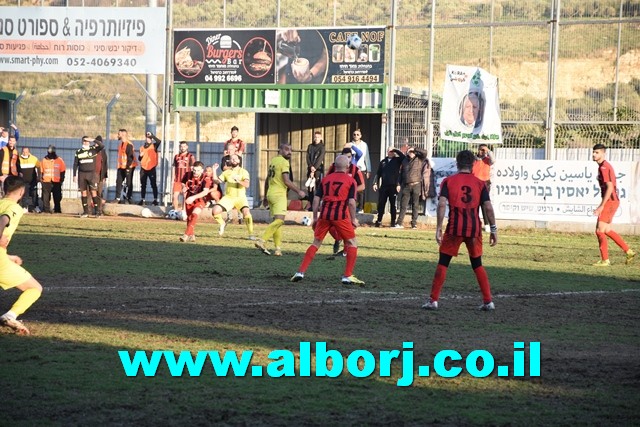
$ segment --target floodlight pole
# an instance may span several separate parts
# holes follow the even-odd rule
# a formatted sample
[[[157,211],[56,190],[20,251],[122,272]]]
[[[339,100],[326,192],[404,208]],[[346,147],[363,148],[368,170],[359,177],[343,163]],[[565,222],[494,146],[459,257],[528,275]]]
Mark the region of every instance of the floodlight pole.
[[[16,124],[17,120],[17,109],[18,105],[22,100],[26,94],[26,90],[23,90],[12,103],[11,106],[11,123]]]
[[[433,155],[434,129],[432,116],[433,104],[433,78],[434,58],[435,36],[435,14],[436,0],[431,0],[431,14],[430,37],[429,62],[429,84],[427,110],[427,157],[432,159]]]
[[[119,99],[120,95],[119,93],[116,93],[112,99],[110,101],[107,106],[106,113],[106,128],[105,135],[107,143],[107,147],[109,146],[110,140],[110,136],[111,116],[111,112],[113,108]]]

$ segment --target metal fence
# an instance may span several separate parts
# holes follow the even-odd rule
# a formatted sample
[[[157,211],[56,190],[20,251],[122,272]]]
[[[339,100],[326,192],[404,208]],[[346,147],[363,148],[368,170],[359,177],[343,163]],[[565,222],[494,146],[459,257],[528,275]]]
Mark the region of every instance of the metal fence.
[[[427,146],[431,130],[434,135],[432,148],[434,156],[450,156],[461,147],[438,138],[439,107],[446,64],[479,66],[499,77],[504,143],[497,151],[501,158],[528,158],[561,159],[588,156],[588,148],[599,142],[620,150],[623,160],[638,159],[640,153],[640,0],[601,0],[597,2],[578,0],[444,0],[426,2],[422,0],[364,0],[315,2],[295,0],[185,0],[172,2],[174,28],[326,27],[386,25],[393,34],[395,49],[392,63],[387,64],[394,81],[386,80],[398,95],[391,112],[394,140],[381,143],[396,144],[406,136],[412,144]],[[99,75],[70,75],[46,76],[28,73],[19,76],[3,75],[2,90],[25,94],[17,107],[17,122],[21,130],[23,143],[30,144],[30,138],[79,137],[83,134],[114,134],[120,126],[129,129],[134,138],[141,140],[145,130],[145,93],[141,87],[145,76]],[[255,132],[253,114],[181,113],[179,129],[169,139],[209,142],[225,142],[232,124],[239,124],[244,141],[251,143]],[[40,6],[114,6],[111,0],[41,1]],[[134,0],[123,2],[116,0],[116,7],[165,5],[161,0]],[[106,107],[116,94],[120,95],[111,112],[111,125],[107,128]],[[24,6],[18,1],[0,1],[1,6]],[[161,77],[158,84],[160,94],[163,86]]]

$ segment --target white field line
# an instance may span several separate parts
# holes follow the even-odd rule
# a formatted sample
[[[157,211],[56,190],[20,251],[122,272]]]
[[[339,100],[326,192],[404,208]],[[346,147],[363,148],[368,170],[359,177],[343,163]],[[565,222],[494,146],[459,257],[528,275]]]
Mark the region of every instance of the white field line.
[[[241,307],[279,305],[301,305],[344,304],[418,300],[427,298],[428,292],[420,296],[389,291],[385,292],[369,291],[361,291],[362,295],[377,295],[381,297],[363,298],[343,298],[299,300],[276,300],[234,304],[229,304],[230,306]],[[77,290],[121,290],[125,289],[129,291],[136,290],[147,291],[154,290],[226,292],[273,292],[273,289],[248,288],[184,287],[162,286],[158,287],[148,286],[144,287],[106,286],[73,286],[69,287],[59,286],[46,287],[46,291]],[[556,297],[580,295],[603,295],[636,292],[640,292],[640,288],[633,288],[609,291],[605,290],[530,293],[520,294],[499,294],[493,295],[494,299],[511,298],[525,298]],[[441,299],[477,299],[479,295],[450,295],[441,297]],[[347,290],[336,290],[326,289],[318,292],[332,294],[353,292],[353,289]]]

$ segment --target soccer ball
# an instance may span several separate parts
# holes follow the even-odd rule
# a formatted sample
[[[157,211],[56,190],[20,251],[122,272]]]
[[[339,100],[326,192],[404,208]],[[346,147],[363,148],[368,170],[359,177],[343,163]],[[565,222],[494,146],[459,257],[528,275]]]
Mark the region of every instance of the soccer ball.
[[[173,220],[178,220],[181,215],[181,212],[173,209],[170,209],[165,218]]]
[[[360,37],[356,34],[352,34],[347,38],[346,43],[347,47],[354,50],[358,50],[360,48],[362,41]]]
[[[301,224],[305,226],[309,226],[310,225],[312,220],[311,219],[311,218],[306,216],[302,218],[301,223]]]
[[[153,215],[152,211],[148,208],[147,209],[146,207],[142,209],[140,215],[145,218],[152,218],[153,216]]]

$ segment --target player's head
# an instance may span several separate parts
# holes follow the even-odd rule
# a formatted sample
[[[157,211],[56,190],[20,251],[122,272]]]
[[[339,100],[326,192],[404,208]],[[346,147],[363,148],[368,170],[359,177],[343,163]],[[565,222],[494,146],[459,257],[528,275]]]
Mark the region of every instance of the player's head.
[[[26,158],[28,158],[30,155],[30,149],[27,147],[23,147],[22,150],[21,157]]]
[[[360,129],[358,128],[353,131],[352,136],[353,141],[357,142],[358,141],[361,139],[362,135],[362,133]]]
[[[204,171],[204,163],[200,161],[196,161],[193,165],[192,170],[195,177],[198,177],[202,175]]]
[[[8,145],[10,149],[14,149],[17,143],[17,141],[15,135],[10,135],[8,139],[7,144]]]
[[[85,136],[82,137],[82,146],[84,149],[88,149],[90,146],[92,141],[90,137],[85,135]]]
[[[392,145],[392,147],[389,147],[387,151],[387,157],[390,158],[396,157],[395,149]]]
[[[55,145],[49,145],[47,151],[50,154],[54,154],[56,153],[56,149]]]
[[[489,150],[489,149],[488,145],[483,143],[484,144],[479,144],[478,149],[478,156],[482,157],[486,156]]]
[[[239,130],[237,126],[233,126],[231,129],[231,134],[232,138],[236,138],[238,134]]]
[[[231,142],[227,144],[226,149],[229,155],[232,155],[236,153],[237,152],[237,148],[235,144]]]
[[[469,150],[463,150],[458,153],[456,157],[456,162],[458,171],[465,171],[470,172],[472,168],[476,158],[474,153]]]
[[[5,178],[3,185],[3,189],[6,196],[15,196],[21,198],[24,193],[25,188],[25,184],[24,180],[20,177],[10,175]]]
[[[239,156],[237,154],[233,154],[231,155],[230,156],[230,162],[233,168],[234,167],[239,166],[240,162]]]
[[[599,163],[603,161],[605,157],[606,149],[605,145],[603,144],[597,144],[593,146],[592,157],[593,160]]]
[[[211,166],[207,166],[205,169],[204,174],[207,176],[213,176],[213,168]]]
[[[128,131],[125,129],[123,128],[118,130],[118,139],[122,141],[127,141],[128,139]]]
[[[180,153],[184,153],[188,152],[188,143],[185,141],[180,141],[179,145],[179,149]]]
[[[342,149],[341,154],[347,157],[347,158],[350,163],[353,156],[353,154],[351,148],[347,147],[346,147]]]
[[[283,156],[285,159],[290,160],[292,153],[292,149],[291,145],[287,143],[283,143],[282,145],[281,143],[279,150],[279,154]]]
[[[334,161],[336,171],[340,171],[344,172],[347,171],[350,161],[350,160],[347,156],[343,155],[338,155],[335,160],[335,163]]]

